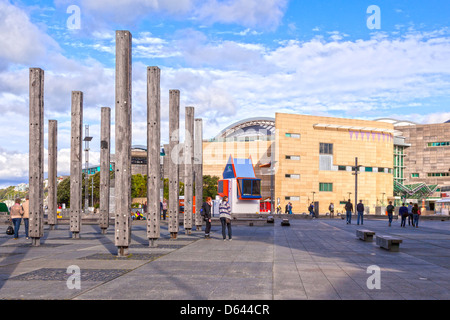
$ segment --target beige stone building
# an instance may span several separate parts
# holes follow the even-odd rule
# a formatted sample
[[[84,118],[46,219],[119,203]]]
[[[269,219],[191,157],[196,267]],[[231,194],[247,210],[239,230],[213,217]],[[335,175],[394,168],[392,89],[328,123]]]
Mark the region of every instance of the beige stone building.
[[[405,141],[410,145],[406,152],[404,163],[405,171],[404,176],[405,180],[404,184],[410,185],[423,182],[428,185],[436,185],[450,191],[450,123],[439,123],[433,124],[406,126],[396,126],[396,129],[402,131]]]
[[[360,167],[358,173],[358,201],[362,200],[371,213],[375,213],[375,208],[393,197],[393,139],[396,132],[392,124],[373,121],[277,113],[275,123],[276,129],[275,200],[284,207],[287,202],[291,202],[295,213],[307,212],[308,205],[314,201],[320,213],[327,212],[329,204],[333,201],[336,211],[342,211],[345,201],[350,198],[353,204],[355,200],[355,176],[353,171],[356,156]]]

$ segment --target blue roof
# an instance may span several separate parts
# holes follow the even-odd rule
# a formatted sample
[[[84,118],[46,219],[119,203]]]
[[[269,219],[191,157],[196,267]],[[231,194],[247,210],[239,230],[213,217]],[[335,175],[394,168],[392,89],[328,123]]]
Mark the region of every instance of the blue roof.
[[[256,178],[251,158],[247,159],[237,158],[233,158],[230,156],[224,170],[223,175],[223,179],[238,178]]]

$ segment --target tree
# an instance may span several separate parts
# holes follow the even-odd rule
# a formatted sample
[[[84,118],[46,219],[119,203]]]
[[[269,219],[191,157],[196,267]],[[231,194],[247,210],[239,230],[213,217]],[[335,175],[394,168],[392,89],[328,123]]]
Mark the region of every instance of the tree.
[[[65,203],[66,207],[70,207],[70,177],[67,177],[57,185],[57,203],[60,204]]]
[[[138,198],[147,197],[147,175],[135,174],[137,175],[132,175],[131,180],[131,197],[134,198]]]
[[[203,178],[203,198],[210,197],[213,199],[215,198],[217,194],[217,190],[218,182],[220,179],[220,177],[216,176],[204,175]]]

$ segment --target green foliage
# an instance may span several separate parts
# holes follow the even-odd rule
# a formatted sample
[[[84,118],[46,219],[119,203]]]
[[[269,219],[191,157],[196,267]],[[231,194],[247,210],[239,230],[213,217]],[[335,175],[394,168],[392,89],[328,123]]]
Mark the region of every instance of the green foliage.
[[[25,197],[28,193],[28,191],[21,192],[15,191],[14,192],[15,187],[13,186],[11,186],[4,189],[0,189],[0,201],[9,200],[7,199],[13,200],[16,198],[25,198]]]
[[[136,174],[131,177],[131,198],[140,198],[147,197],[147,175]],[[97,173],[89,177],[89,185],[88,183],[89,191],[89,203],[95,207],[98,207],[100,195],[99,193],[100,177],[100,172]],[[203,178],[203,195],[205,199],[208,196],[214,199],[217,194],[217,185],[220,178],[216,176],[205,175]],[[70,207],[70,178],[66,178],[57,186],[57,202],[60,204],[65,203],[67,207]],[[169,199],[169,182],[167,178],[164,181],[164,198]],[[85,179],[83,174],[82,185],[82,196],[83,204],[84,206]],[[92,176],[94,182],[94,204],[91,203],[92,182]],[[180,196],[184,196],[184,183],[180,182]],[[15,187],[9,187],[13,189]]]
[[[65,203],[66,207],[70,207],[70,177],[67,177],[57,185],[57,203],[60,204]]]
[[[204,199],[209,196],[213,199],[215,198],[217,194],[217,190],[218,182],[220,179],[220,177],[216,176],[205,175],[204,177],[203,175],[203,195]]]
[[[131,197],[134,198],[138,198],[147,197],[147,175],[135,174],[137,175],[132,175],[131,180]]]

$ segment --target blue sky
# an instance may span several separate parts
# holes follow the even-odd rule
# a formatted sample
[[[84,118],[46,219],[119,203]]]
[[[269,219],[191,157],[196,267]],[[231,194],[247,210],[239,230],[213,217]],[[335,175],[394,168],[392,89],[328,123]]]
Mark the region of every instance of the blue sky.
[[[204,137],[208,139],[233,122],[256,115],[274,117],[275,112],[284,112],[365,119],[390,117],[424,123],[442,122],[450,119],[450,1],[290,0],[164,0],[66,0],[28,1],[0,0],[0,110],[3,114],[0,125],[0,187],[28,181],[28,68],[39,67],[45,70],[45,132],[49,119],[58,120],[58,174],[69,174],[70,140],[70,95],[72,90],[84,91],[85,124],[90,124],[90,132],[94,139],[91,145],[91,163],[98,162],[100,107],[114,105],[115,30],[130,30],[133,36],[133,144],[146,144],[146,65],[161,67],[162,143],[168,141],[168,90],[180,89],[182,110],[180,126],[184,126],[184,106],[196,106],[196,117],[204,118]],[[366,22],[375,13],[366,11],[371,4],[379,7],[379,29],[369,29]],[[79,9],[79,28],[70,29],[67,22],[74,17],[73,11],[66,12],[71,5]]]

